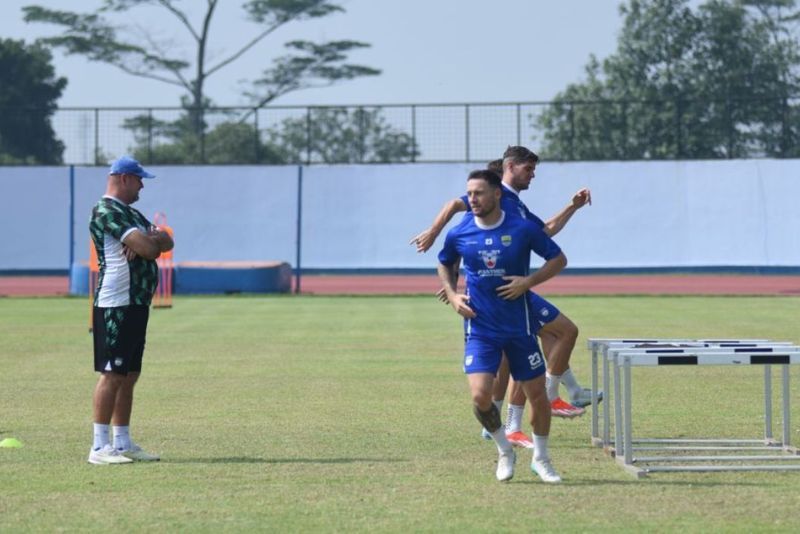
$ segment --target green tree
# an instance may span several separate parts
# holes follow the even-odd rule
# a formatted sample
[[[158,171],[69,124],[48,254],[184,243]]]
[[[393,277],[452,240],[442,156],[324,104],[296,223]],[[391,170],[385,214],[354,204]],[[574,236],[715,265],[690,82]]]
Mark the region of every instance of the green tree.
[[[267,132],[267,145],[271,153],[280,155],[283,163],[315,162],[332,163],[380,163],[413,161],[419,154],[414,140],[411,136],[392,127],[382,115],[380,109],[312,108],[306,117],[285,119]]]
[[[0,70],[3,74],[0,80],[0,164],[61,164],[64,144],[56,138],[50,119],[57,107],[56,102],[66,86],[68,80],[56,76],[50,52],[40,44],[27,45],[22,41],[0,39]]]
[[[197,146],[204,159],[206,122],[204,114],[211,101],[206,92],[206,82],[249,52],[257,50],[259,44],[278,29],[291,23],[320,18],[345,11],[342,7],[329,0],[246,0],[240,5],[244,15],[254,26],[252,35],[245,37],[232,53],[212,61],[209,55],[210,31],[218,12],[219,0],[206,0],[204,12],[198,25],[192,22],[190,12],[180,6],[180,0],[104,0],[100,8],[90,13],[79,13],[55,10],[35,5],[23,7],[25,21],[55,24],[64,28],[63,34],[42,39],[47,45],[63,49],[66,53],[79,55],[114,66],[129,74],[180,87],[186,91],[180,102],[185,109],[185,117],[171,123],[149,121],[149,117],[139,117],[126,123],[129,128],[145,127],[149,133],[162,137],[172,137],[173,144]],[[288,93],[305,89],[329,86],[341,81],[380,74],[380,70],[347,62],[348,53],[370,46],[360,41],[344,40],[317,43],[295,39],[284,44],[285,52],[273,54],[272,64],[266,64],[262,73],[250,81],[250,88],[243,93],[252,108],[261,107]],[[126,39],[122,24],[114,24],[109,18],[124,16],[124,12],[146,6],[162,9],[165,16],[174,17],[185,31],[193,50],[192,60],[173,52],[177,47],[172,43],[163,42],[143,29],[137,38]],[[188,135],[196,137],[192,142],[184,138]],[[239,36],[226,36],[227,42]]]
[[[798,155],[798,111],[791,98],[798,93],[800,56],[794,34],[795,0],[710,0],[693,10],[687,0],[631,0],[619,8],[624,19],[616,53],[602,61],[590,57],[584,82],[569,85],[535,120],[542,132],[542,153],[548,157],[562,159],[701,158]]]

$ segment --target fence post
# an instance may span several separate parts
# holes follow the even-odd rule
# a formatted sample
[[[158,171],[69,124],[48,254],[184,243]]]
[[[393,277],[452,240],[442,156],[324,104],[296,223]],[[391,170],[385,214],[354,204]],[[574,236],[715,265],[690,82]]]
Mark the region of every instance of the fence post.
[[[260,134],[259,127],[258,108],[253,108],[254,120],[254,162],[259,164],[260,160]]]
[[[365,129],[365,111],[363,107],[357,108],[359,123],[359,162],[362,163],[364,162],[365,152],[365,138],[366,134]]]
[[[200,135],[200,160],[203,165],[206,161],[205,144],[205,134],[206,136],[204,121],[204,115],[205,107],[201,106],[199,110],[198,117],[199,124],[198,124]]]
[[[733,159],[733,146],[734,142],[733,135],[733,122],[732,105],[729,93],[726,97],[727,127],[728,125],[728,159]]]
[[[296,239],[296,251],[295,284],[295,293],[299,295],[301,288],[301,255],[302,233],[302,201],[303,179],[303,166],[298,164],[297,199]]]
[[[311,108],[307,106],[306,111],[306,164],[310,164],[311,158]]]
[[[75,195],[75,170],[74,165],[70,165],[69,170],[69,259],[68,272],[72,273],[72,265],[75,260],[75,255],[74,246],[75,242],[74,235],[75,213],[74,201]]]
[[[621,156],[623,160],[628,159],[629,156],[628,149],[628,101],[626,100],[622,102],[621,118],[622,132],[621,147],[622,151]]]
[[[465,157],[466,157],[465,161],[468,162],[470,161],[470,137],[469,133],[470,127],[469,115],[470,107],[468,103],[465,106]]]
[[[574,137],[575,133],[574,110],[574,105],[571,101],[569,107],[569,111],[568,115],[570,124],[569,147],[569,159],[570,161],[574,160]]]
[[[94,164],[99,166],[100,162],[100,158],[99,135],[99,108],[94,108],[95,138]]]
[[[780,158],[785,158],[789,157],[787,154],[789,145],[788,141],[787,124],[788,102],[786,97],[781,99],[781,130],[780,153]]]
[[[148,164],[152,163],[153,158],[152,157],[152,143],[153,115],[153,111],[151,107],[148,111],[148,129],[147,144]]]
[[[412,162],[416,162],[417,149],[418,143],[417,145],[416,128],[416,106],[411,104],[411,118],[412,140],[413,145],[412,156]]]
[[[676,98],[675,103],[675,124],[676,146],[676,159],[680,159],[683,154],[683,148],[682,129],[681,125],[682,113],[682,101],[680,98]]]

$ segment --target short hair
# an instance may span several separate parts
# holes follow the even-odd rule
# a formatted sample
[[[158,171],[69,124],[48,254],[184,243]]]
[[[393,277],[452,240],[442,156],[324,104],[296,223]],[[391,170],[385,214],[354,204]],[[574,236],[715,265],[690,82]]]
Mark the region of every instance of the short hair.
[[[475,179],[480,179],[484,180],[493,188],[500,188],[502,183],[501,179],[499,175],[493,171],[486,169],[481,169],[470,172],[467,181]]]
[[[502,176],[503,172],[503,159],[497,159],[492,161],[487,164],[487,170],[493,171],[497,174]]]
[[[509,146],[503,154],[503,163],[512,162],[516,164],[525,163],[532,163],[536,164],[539,160],[539,156],[532,151],[522,146]]]

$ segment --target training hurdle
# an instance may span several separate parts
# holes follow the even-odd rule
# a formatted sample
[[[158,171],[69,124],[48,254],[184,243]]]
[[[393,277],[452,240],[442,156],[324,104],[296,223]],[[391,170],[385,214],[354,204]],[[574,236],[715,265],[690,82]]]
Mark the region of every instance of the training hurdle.
[[[592,443],[605,449],[624,469],[638,477],[643,477],[652,472],[687,471],[753,471],[800,470],[800,457],[796,448],[790,445],[789,365],[800,363],[800,348],[788,342],[777,342],[761,339],[734,340],[730,339],[590,339],[588,345],[592,353]],[[764,365],[765,428],[764,439],[633,439],[631,368],[635,366],[663,366],[668,365]],[[772,433],[772,389],[771,366],[776,364],[782,367],[782,406],[783,440],[776,441]],[[603,431],[600,437],[597,395],[598,391],[598,363],[601,358],[603,363],[603,385],[607,399],[613,377],[614,421],[614,441],[610,439],[611,411],[607,401],[603,409]],[[757,455],[742,455],[740,451],[762,451]],[[635,452],[646,452],[654,453],[650,456],[636,456]],[[691,465],[679,465],[672,462],[691,462]],[[715,454],[723,451],[732,455]],[[656,453],[674,453],[670,456]],[[705,455],[697,455],[697,451],[702,451]]]

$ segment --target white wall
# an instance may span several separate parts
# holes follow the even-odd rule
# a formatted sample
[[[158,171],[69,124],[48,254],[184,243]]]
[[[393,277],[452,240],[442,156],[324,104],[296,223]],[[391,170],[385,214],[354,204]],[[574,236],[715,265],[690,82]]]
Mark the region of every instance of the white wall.
[[[800,160],[734,160],[730,161],[542,163],[530,190],[521,194],[524,201],[545,220],[565,206],[575,191],[584,185],[592,189],[594,204],[579,211],[556,238],[574,268],[629,267],[800,266],[800,215],[794,206],[800,196]],[[302,213],[302,266],[307,269],[434,268],[440,239],[428,254],[418,255],[407,241],[428,225],[446,200],[464,194],[466,174],[478,165],[458,164],[315,166],[303,168]],[[227,167],[151,167],[159,178],[147,180],[136,207],[150,218],[157,211],[165,212],[176,234],[176,260],[280,260],[295,264],[298,167],[231,166]],[[66,269],[68,264],[69,168],[0,168],[0,269]],[[75,168],[75,258],[81,260],[88,256],[88,219],[92,207],[104,190],[106,169],[94,167]]]

